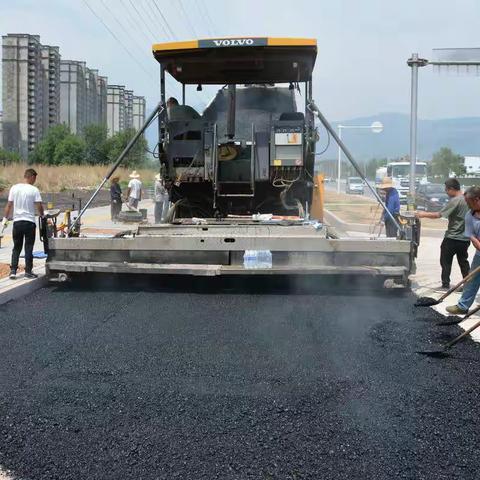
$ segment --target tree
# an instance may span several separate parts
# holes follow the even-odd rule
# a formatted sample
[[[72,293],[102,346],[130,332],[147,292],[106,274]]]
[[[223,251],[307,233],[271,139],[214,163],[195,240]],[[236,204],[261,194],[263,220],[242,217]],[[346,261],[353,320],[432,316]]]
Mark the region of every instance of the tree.
[[[8,165],[12,163],[20,163],[22,160],[19,154],[18,153],[9,151],[2,148],[0,148],[0,164],[4,166]]]
[[[56,125],[49,128],[45,137],[36,147],[33,151],[29,159],[31,163],[49,165],[57,165],[55,158],[55,151],[58,145],[68,136],[73,136],[66,125],[60,124],[61,125]]]
[[[435,152],[429,165],[430,174],[436,177],[441,177],[443,180],[447,178],[452,174],[459,176],[460,175],[464,175],[466,171],[464,164],[464,157],[454,153],[449,147],[442,147],[439,151]]]
[[[108,128],[104,125],[91,124],[86,126],[83,131],[83,135],[85,142],[85,158],[87,164],[94,165],[106,165],[109,161],[109,145],[107,139]]]
[[[114,162],[125,148],[136,133],[136,129],[127,129],[112,136],[107,142],[109,162]],[[133,167],[138,168],[143,166],[147,163],[147,158],[146,154],[148,145],[146,140],[142,135],[132,148],[130,152],[123,161],[122,165],[128,168]]]
[[[367,162],[366,169],[366,177],[372,180],[375,179],[376,175],[376,170],[379,168],[386,166],[388,162],[388,159],[384,158],[381,159],[373,158]]]
[[[54,165],[76,165],[84,163],[85,157],[85,141],[82,139],[74,135],[69,135],[56,146],[54,156]]]

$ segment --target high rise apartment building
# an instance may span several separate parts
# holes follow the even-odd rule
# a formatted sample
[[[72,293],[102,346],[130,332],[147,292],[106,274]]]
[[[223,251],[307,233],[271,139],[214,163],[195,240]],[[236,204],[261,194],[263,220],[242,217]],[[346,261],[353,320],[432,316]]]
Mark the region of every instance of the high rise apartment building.
[[[21,34],[8,34],[3,36],[2,53],[2,90],[3,120],[0,132],[0,147],[17,152],[25,159],[47,132],[49,127],[62,123],[68,126],[72,133],[82,135],[85,126],[91,124],[107,125],[110,136],[128,128],[140,128],[145,118],[145,98],[135,96],[133,91],[119,85],[108,85],[107,77],[99,75],[98,70],[88,68],[84,62],[72,60],[61,60],[59,47],[41,45],[39,35]]]
[[[44,118],[43,108],[45,91],[44,86],[40,39],[38,35],[18,34],[3,35],[2,54],[2,77],[3,133],[3,148],[20,153],[25,158],[43,136]]]
[[[125,129],[125,113],[126,109],[125,94],[125,87],[121,85],[108,85],[107,90],[107,127],[109,136],[116,134]]]
[[[132,126],[135,130],[139,130],[145,122],[146,114],[146,104],[144,96],[133,96]]]
[[[47,46],[41,46],[41,58],[43,70],[43,75],[44,93],[43,98],[44,102],[43,107],[43,130],[47,130],[50,126],[58,124],[60,119],[60,58],[59,47]]]
[[[87,95],[86,66],[84,62],[65,60],[61,60],[60,65],[60,123],[67,125],[72,133],[77,134],[81,134],[85,125],[87,124]]]
[[[97,76],[97,90],[98,94],[97,99],[98,123],[102,125],[107,125],[107,95],[108,81],[107,77],[101,76]]]
[[[127,129],[131,129],[133,126],[133,91],[131,90],[125,90],[125,121],[124,128]]]

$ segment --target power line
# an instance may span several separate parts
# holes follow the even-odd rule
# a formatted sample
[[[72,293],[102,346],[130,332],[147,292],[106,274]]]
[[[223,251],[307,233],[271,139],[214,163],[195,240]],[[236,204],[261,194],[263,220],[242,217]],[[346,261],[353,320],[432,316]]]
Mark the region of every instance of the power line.
[[[175,34],[171,28],[169,23],[158,6],[156,0],[152,0],[153,3],[156,9],[159,13],[163,20],[167,28],[170,33],[172,38],[175,39],[177,38]]]
[[[130,5],[131,5],[138,15],[141,20],[142,18],[143,23],[148,30],[151,34],[154,39],[155,39],[155,34],[146,23],[147,22],[143,21],[143,17],[135,6],[135,4],[131,1],[133,0],[129,0]]]
[[[182,0],[178,0],[178,3],[182,12],[182,13],[186,20],[189,27],[193,33],[196,39],[198,36],[193,25],[190,20],[184,7],[183,4]]]
[[[114,14],[113,11],[109,10],[104,0],[100,0],[100,1],[103,5],[106,11],[110,13],[112,17],[120,27],[123,32],[126,33],[133,43],[143,52],[145,52],[144,47],[139,44],[131,34],[127,31],[123,25]]]
[[[139,18],[138,18],[132,14],[127,6],[123,0],[121,2],[127,13],[127,17],[131,17],[137,25],[137,29],[139,28],[145,36],[150,44],[156,41],[155,36],[153,39],[149,39],[147,35],[144,32],[144,30],[142,27],[142,22],[148,30],[148,25],[146,25],[143,17],[140,13],[135,7],[130,0],[128,1],[132,6],[137,14]],[[167,76],[166,81],[168,85],[172,90],[176,91],[177,96],[180,91],[178,85],[170,80]],[[156,81],[157,87],[158,89],[158,84]],[[152,31],[149,29],[150,33]]]
[[[208,25],[207,19],[206,19],[204,10],[203,9],[199,1],[195,1],[196,6],[198,11],[199,11],[200,15],[201,16],[206,29],[207,33],[211,38],[213,35]]]
[[[147,40],[147,44],[150,45],[151,44],[151,40],[148,36],[144,31],[141,24],[137,23],[136,19],[134,19],[123,0],[120,0],[123,6],[127,13],[125,16],[128,20],[130,26],[133,26],[133,30],[136,32],[140,31],[143,35],[146,40]]]
[[[159,23],[153,16],[153,10],[152,8],[150,13],[145,7],[144,3],[141,1],[139,1],[138,4],[139,5],[146,16],[152,24],[155,31],[158,27],[159,24],[161,28],[165,37],[168,37],[168,34],[163,26],[163,24]],[[158,41],[158,34],[155,34],[155,41]]]
[[[151,73],[146,70],[146,69],[130,51],[123,43],[118,37],[108,26],[103,20],[92,8],[88,3],[87,0],[83,0],[83,1],[87,7],[92,13],[102,24],[113,37],[122,47],[132,59],[149,77],[152,81]]]
[[[146,55],[146,50],[142,49],[144,48],[138,44],[135,40],[123,26],[121,23],[113,13],[114,12],[110,12],[115,21],[116,21],[121,28],[125,34],[127,34],[132,41],[133,44],[134,42],[137,46],[142,52],[142,53]],[[167,81],[169,84],[170,88],[171,88],[178,91],[179,87],[168,78]],[[104,6],[107,11],[109,11],[107,6],[104,1],[105,0],[100,0],[101,2]],[[147,57],[151,60],[152,60],[152,57]],[[158,85],[156,81],[155,80],[155,84]]]
[[[203,7],[203,10],[207,19],[207,21],[210,25],[212,31],[216,36],[217,34],[217,32],[216,27],[210,15],[207,3],[203,0],[200,0],[201,3]]]

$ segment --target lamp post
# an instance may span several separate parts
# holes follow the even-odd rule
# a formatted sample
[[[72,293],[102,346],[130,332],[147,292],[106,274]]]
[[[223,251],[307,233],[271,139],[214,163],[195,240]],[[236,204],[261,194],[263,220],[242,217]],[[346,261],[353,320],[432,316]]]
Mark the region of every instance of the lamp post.
[[[383,125],[380,121],[376,121],[369,125],[338,125],[339,137],[341,141],[342,137],[342,129],[368,129],[374,133],[381,133],[383,130]],[[338,154],[337,177],[337,193],[340,193],[341,171],[342,150],[339,145],[338,150]]]

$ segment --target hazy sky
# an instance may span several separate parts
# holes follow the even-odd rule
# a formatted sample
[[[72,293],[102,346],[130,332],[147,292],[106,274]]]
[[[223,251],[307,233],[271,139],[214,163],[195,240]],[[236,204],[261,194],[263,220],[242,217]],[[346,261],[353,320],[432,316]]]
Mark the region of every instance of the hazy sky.
[[[332,121],[385,112],[409,112],[410,69],[405,64],[412,51],[431,59],[432,48],[449,47],[479,47],[480,0],[318,0],[240,0],[156,0],[156,4],[167,20],[172,31],[178,39],[214,36],[296,36],[317,38],[319,50],[314,77],[314,96],[317,103]],[[153,0],[0,0],[0,33],[39,33],[43,44],[59,45],[63,59],[85,60],[89,67],[98,69],[113,84],[124,84],[140,95],[145,95],[150,109],[158,100],[158,67],[150,53],[151,43],[170,40],[161,24],[161,18]],[[419,117],[437,118],[479,115],[480,77],[439,75],[427,67],[420,71]],[[88,8],[87,3],[118,37],[114,38]],[[137,61],[126,53],[121,44],[125,45]],[[204,100],[209,92],[202,92]],[[191,98],[198,95],[192,91]]]

